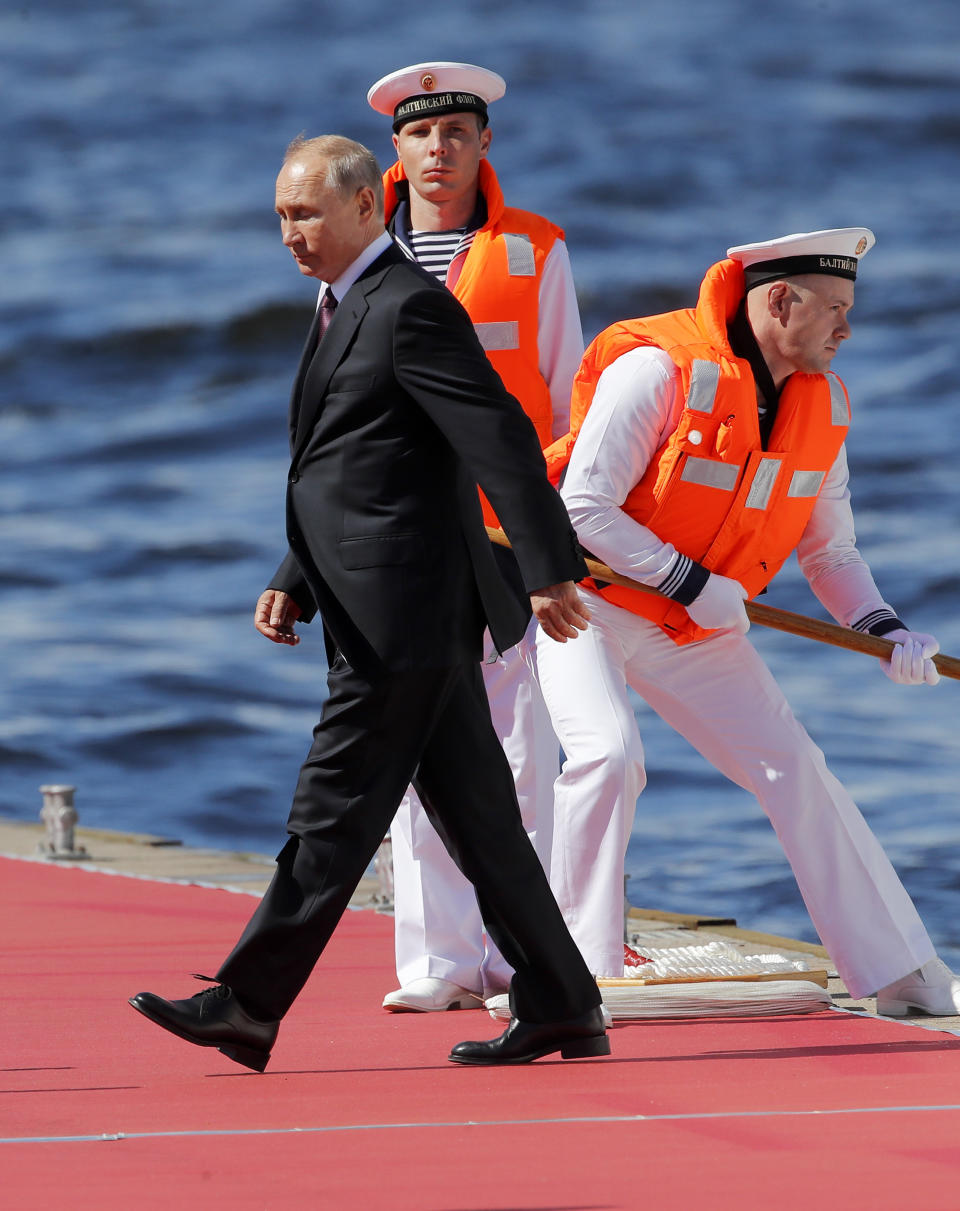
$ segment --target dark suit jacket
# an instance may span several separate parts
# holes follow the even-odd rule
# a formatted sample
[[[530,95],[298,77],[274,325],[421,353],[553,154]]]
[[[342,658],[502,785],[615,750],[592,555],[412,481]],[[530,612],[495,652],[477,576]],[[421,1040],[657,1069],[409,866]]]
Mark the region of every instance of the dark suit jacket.
[[[512,542],[528,591],[586,574],[564,506],[547,480],[535,429],[489,364],[462,305],[437,281],[392,246],[377,258],[345,295],[315,355],[316,319],[301,360],[290,407],[291,464],[287,499],[288,554],[270,585],[292,595],[307,622],[319,608],[326,629],[352,666],[371,675],[478,660],[484,622],[502,651],[519,641],[529,617],[529,606],[508,589],[495,564],[484,530],[475,484],[483,486]]]

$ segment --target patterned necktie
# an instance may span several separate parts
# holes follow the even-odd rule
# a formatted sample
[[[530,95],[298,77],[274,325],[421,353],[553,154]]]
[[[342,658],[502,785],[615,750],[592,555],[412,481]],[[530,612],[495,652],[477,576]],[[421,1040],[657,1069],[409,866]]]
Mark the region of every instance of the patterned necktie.
[[[321,299],[318,311],[319,317],[317,335],[318,343],[321,341],[334,316],[337,305],[337,301],[328,285]]]

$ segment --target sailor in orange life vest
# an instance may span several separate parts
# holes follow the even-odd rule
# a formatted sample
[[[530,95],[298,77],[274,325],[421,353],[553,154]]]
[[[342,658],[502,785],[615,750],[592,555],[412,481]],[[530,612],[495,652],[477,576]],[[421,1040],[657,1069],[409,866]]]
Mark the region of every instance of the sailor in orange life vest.
[[[393,119],[393,144],[399,159],[384,176],[388,228],[403,251],[446,284],[468,312],[488,358],[534,424],[542,447],[568,431],[571,384],[584,350],[573,278],[562,230],[540,216],[507,206],[487,154],[491,140],[486,106],[504,95],[506,84],[497,73],[469,64],[436,61],[399,69],[376,82],[367,93],[370,106]],[[513,972],[485,932],[472,886],[456,868],[412,788],[402,802],[391,828],[394,870],[396,963],[400,988],[388,994],[382,1004],[390,1011],[424,1011],[482,1007],[484,1000],[506,992]],[[539,691],[517,648],[498,654],[487,635],[482,671],[494,725],[513,771],[524,825],[545,867],[550,855],[554,781],[560,771],[559,747]],[[493,547],[500,569],[519,586],[517,565],[510,551]],[[487,501],[482,499],[486,524],[499,525]],[[535,619],[524,643],[532,643]]]
[[[829,366],[847,336],[858,260],[875,242],[870,230],[849,228],[794,235],[733,249],[707,272],[696,308],[612,325],[589,346],[573,387],[571,433],[545,453],[555,476],[565,466],[562,494],[582,545],[616,571],[662,590],[663,598],[585,581],[591,626],[575,645],[536,644],[536,671],[566,758],[558,784],[550,882],[590,970],[601,976],[623,975],[622,880],[626,848],[638,796],[645,784],[643,747],[627,692],[628,685],[725,775],[757,796],[783,845],[811,918],[853,997],[878,993],[878,1011],[899,1016],[911,1007],[934,1014],[960,1013],[960,983],[939,959],[909,897],[855,804],[830,771],[745,634],[749,625],[743,602],[761,591],[793,550],[816,596],[839,623],[896,641],[892,659],[880,666],[895,683],[935,684],[937,640],[910,630],[882,598],[855,544],[844,442],[850,417],[846,389]]]

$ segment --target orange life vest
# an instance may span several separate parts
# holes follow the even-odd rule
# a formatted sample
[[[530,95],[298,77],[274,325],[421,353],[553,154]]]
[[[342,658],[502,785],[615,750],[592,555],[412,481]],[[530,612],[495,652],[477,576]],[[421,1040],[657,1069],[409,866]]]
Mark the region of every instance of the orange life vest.
[[[766,450],[761,447],[754,378],[749,363],[733,354],[726,332],[744,294],[742,267],[729,259],[712,266],[704,279],[697,308],[616,323],[601,333],[586,351],[573,386],[570,433],[544,451],[554,483],[565,467],[605,366],[638,346],[655,346],[665,351],[680,370],[684,405],[680,421],[621,506],[627,514],[709,570],[739,580],[751,599],[768,584],[801,539],[826,474],[837,457],[849,428],[850,411],[846,390],[836,374],[791,374],[783,388]],[[692,623],[685,608],[667,598],[658,598],[620,587],[585,582],[610,601],[655,622],[680,645],[711,634]]]
[[[453,259],[445,283],[468,312],[488,358],[509,392],[517,398],[535,427],[542,448],[551,444],[553,415],[549,389],[539,369],[538,337],[539,327],[539,296],[544,263],[555,241],[563,238],[563,231],[539,215],[505,206],[503,195],[492,166],[484,159],[479,162],[478,186],[487,206],[487,219],[466,252]],[[400,202],[396,184],[407,178],[400,161],[384,174],[385,210],[388,222]],[[500,525],[481,491],[481,497],[486,525]]]

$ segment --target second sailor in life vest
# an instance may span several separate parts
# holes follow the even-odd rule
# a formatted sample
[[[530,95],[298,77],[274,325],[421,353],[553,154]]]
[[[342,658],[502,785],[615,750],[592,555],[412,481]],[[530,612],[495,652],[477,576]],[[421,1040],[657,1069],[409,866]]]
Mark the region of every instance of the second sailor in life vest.
[[[568,431],[571,385],[584,349],[572,273],[562,230],[544,217],[507,205],[487,156],[492,139],[487,107],[505,94],[506,82],[490,69],[461,62],[418,63],[391,73],[372,86],[367,99],[376,111],[391,116],[397,162],[384,176],[386,218],[393,237],[408,256],[444,284],[465,308],[491,364],[534,425],[541,448]],[[454,865],[413,790],[402,800],[391,828],[395,897],[395,932],[398,987],[382,1001],[389,1011],[435,1011],[480,1005],[484,999],[505,995],[513,973],[485,929],[472,886]],[[490,643],[481,670],[493,724],[506,752],[514,775],[522,821],[545,866],[549,860],[553,811],[553,783],[559,771],[559,748],[542,698],[517,646],[499,655]],[[525,593],[513,553],[495,545],[493,558],[520,595]],[[487,525],[499,525],[487,502],[481,498]]]
[[[778,395],[745,317],[745,269],[735,250],[734,256],[711,267],[702,284],[697,308],[619,322],[604,330],[588,348],[573,387],[570,433],[545,452],[555,482],[565,467],[603,371],[627,351],[646,345],[667,353],[679,373],[676,425],[619,508],[669,546],[670,569],[655,577],[666,596],[660,599],[613,585],[588,584],[612,602],[656,622],[678,644],[704,638],[709,632],[692,621],[685,607],[701,592],[711,571],[740,582],[750,599],[763,590],[800,542],[825,479],[840,454],[849,428],[850,410],[846,389],[836,373],[792,373]],[[860,238],[866,251],[874,239],[866,232]],[[857,258],[814,258],[844,260],[855,267]]]
[[[542,448],[564,433],[569,422],[569,383],[575,368],[570,357],[583,349],[576,300],[570,297],[571,279],[563,230],[540,215],[506,205],[494,168],[485,158],[479,162],[477,206],[442,280],[467,310],[485,352],[510,393],[516,397],[534,425]],[[385,210],[389,230],[401,247],[410,254],[409,184],[400,160],[384,174]],[[486,525],[500,525],[481,493]]]

